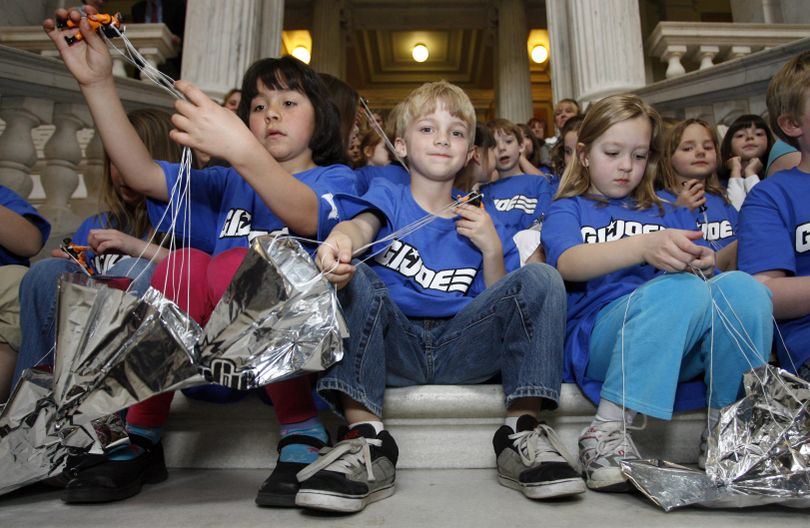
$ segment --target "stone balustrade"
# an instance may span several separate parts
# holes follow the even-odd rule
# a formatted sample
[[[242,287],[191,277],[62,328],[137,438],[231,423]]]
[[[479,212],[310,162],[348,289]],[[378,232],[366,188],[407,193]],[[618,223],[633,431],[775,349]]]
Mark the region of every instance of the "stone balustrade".
[[[655,107],[666,117],[677,119],[700,118],[719,126],[727,126],[740,115],[749,114],[766,115],[765,99],[768,83],[779,68],[792,57],[802,52],[810,50],[810,38],[804,38],[751,54],[734,61],[730,61],[650,84],[633,92]],[[761,26],[757,24],[738,24],[742,26]]]
[[[804,38],[810,37],[810,25],[788,24],[732,23],[660,22],[647,40],[646,49],[649,56],[667,63],[666,78],[671,79],[684,75],[689,71],[710,69],[717,62],[723,63],[748,56],[753,53],[789,43]]]
[[[82,218],[95,211],[102,168],[102,148],[100,140],[92,131],[94,123],[77,84],[60,60],[0,45],[0,154],[0,182],[38,205],[54,227],[52,239],[75,230]],[[130,78],[116,78],[117,91],[127,110],[147,107],[172,108],[173,98],[157,87]],[[83,181],[86,193],[79,198],[74,194]],[[32,196],[37,178],[42,184]]]
[[[179,51],[179,44],[174,41],[174,36],[164,23],[150,23],[148,24],[130,24],[125,26],[125,33],[128,39],[139,52],[152,66],[157,67],[168,60],[177,56]],[[0,44],[36,53],[48,57],[58,57],[58,53],[50,39],[39,26],[20,26],[18,27],[0,27]],[[114,52],[113,57],[114,64],[113,71],[117,77],[133,77],[135,70],[132,66],[128,68],[125,59]],[[113,44],[123,50],[123,43],[118,39],[113,39]]]

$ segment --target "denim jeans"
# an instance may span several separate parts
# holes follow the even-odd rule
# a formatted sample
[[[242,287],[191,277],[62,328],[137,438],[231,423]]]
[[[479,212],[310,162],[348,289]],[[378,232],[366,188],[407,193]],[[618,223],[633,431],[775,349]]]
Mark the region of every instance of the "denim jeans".
[[[360,263],[352,280],[338,295],[351,333],[344,343],[344,358],[324,373],[318,383],[318,392],[340,413],[338,393],[345,394],[381,417],[385,385],[396,387],[424,384],[467,384],[484,382],[500,372],[507,408],[516,398],[533,397],[545,398],[555,407],[558,400],[562,376],[563,347],[566,311],[566,295],[562,280],[556,270],[544,264],[530,264],[506,276],[472,300],[461,312],[448,319],[408,319],[390,296],[387,288],[370,267]]]
[[[53,348],[55,344],[55,325],[58,293],[57,289],[59,277],[64,273],[81,273],[79,266],[71,260],[60,258],[50,258],[34,263],[24,277],[20,286],[20,323],[22,334],[19,353],[12,384],[16,384],[24,369],[40,364],[53,364]],[[139,297],[148,289],[154,266],[148,259],[127,258],[118,262],[104,275],[111,276],[137,278],[130,287],[130,293]]]
[[[648,282],[631,293],[616,300],[601,310],[590,338],[589,363],[586,373],[589,378],[604,381],[601,397],[647,415],[663,419],[671,419],[677,383],[703,375],[711,396],[710,407],[722,407],[738,400],[743,373],[766,362],[770,354],[773,331],[771,293],[766,287],[744,272],[729,272],[718,275],[706,282],[690,273],[666,274]]]

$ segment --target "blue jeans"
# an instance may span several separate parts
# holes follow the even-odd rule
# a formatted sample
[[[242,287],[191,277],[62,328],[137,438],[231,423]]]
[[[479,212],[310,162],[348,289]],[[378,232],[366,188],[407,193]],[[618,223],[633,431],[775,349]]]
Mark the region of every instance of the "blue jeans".
[[[678,382],[690,380],[702,375],[711,394],[710,407],[722,407],[738,400],[743,373],[766,362],[770,354],[773,328],[771,292],[747,273],[728,271],[705,282],[691,273],[665,274],[648,282],[631,293],[616,300],[601,310],[590,338],[589,361],[586,374],[589,379],[604,380],[601,397],[647,415],[663,419],[671,419]],[[725,325],[721,318],[723,314],[728,318]],[[713,311],[712,300],[718,305]],[[726,324],[735,330],[730,332]]]
[[[344,341],[345,351],[343,359],[324,373],[318,384],[318,393],[340,412],[338,393],[344,394],[381,417],[385,385],[397,387],[424,384],[464,384],[485,382],[500,372],[507,407],[517,398],[533,397],[544,398],[554,407],[558,401],[561,383],[566,306],[566,295],[562,280],[556,270],[544,264],[530,264],[506,276],[479,295],[454,317],[446,319],[408,319],[390,297],[388,289],[371,268],[361,263],[347,287],[338,293],[350,331],[350,337]]]
[[[53,348],[55,344],[55,324],[58,293],[57,289],[59,277],[64,273],[81,273],[79,266],[71,260],[60,258],[50,258],[34,263],[24,277],[20,286],[20,324],[22,332],[21,343],[13,380],[13,387],[24,370],[39,364],[53,364]],[[137,278],[130,287],[130,292],[138,298],[149,288],[154,265],[147,259],[128,258],[122,260],[111,267],[106,276]]]

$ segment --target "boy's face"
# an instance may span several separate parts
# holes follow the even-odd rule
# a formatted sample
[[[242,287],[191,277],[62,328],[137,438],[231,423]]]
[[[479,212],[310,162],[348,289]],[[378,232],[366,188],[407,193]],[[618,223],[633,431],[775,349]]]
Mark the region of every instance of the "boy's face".
[[[412,177],[420,177],[435,181],[452,181],[468,160],[472,154],[468,124],[460,118],[450,114],[440,103],[434,112],[417,117],[407,126],[403,137],[397,137],[395,146],[399,155],[408,158],[409,170]]]
[[[523,152],[523,146],[516,136],[501,130],[495,130],[494,135],[496,142],[496,152],[497,156],[496,167],[499,172],[507,172],[512,170],[518,165],[521,153]]]

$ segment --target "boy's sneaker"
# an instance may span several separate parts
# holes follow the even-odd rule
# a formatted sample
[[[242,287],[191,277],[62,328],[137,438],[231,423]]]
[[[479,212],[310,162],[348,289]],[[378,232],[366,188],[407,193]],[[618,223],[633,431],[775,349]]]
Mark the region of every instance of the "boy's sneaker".
[[[586,488],[581,476],[575,468],[577,462],[565,449],[561,441],[552,428],[528,415],[518,418],[516,433],[506,424],[497,430],[493,439],[493,444],[497,458],[498,482],[504,486],[521,491],[526,496],[533,499],[542,499],[584,493]]]
[[[300,486],[296,475],[309,464],[299,462],[288,462],[278,461],[272,473],[262,484],[255,500],[257,505],[267,507],[295,507],[295,498]],[[326,443],[315,437],[306,435],[290,435],[281,439],[278,445],[279,454],[285,446],[292,444],[304,444],[320,450],[327,447]]]
[[[392,436],[385,430],[377,434],[373,426],[366,424],[361,424],[349,430],[334,447],[324,449],[319,459],[308,466],[297,475],[301,484],[294,503],[300,507],[339,512],[359,512],[368,504],[391,496],[395,489],[395,468],[398,456],[398,448]]]
[[[629,433],[625,429],[640,429],[636,427],[626,426],[619,421],[600,422],[595,420],[581,434],[579,438],[579,456],[586,479],[586,483],[589,488],[598,491],[629,491],[632,487],[622,472],[620,465],[621,460],[641,458]]]
[[[61,498],[66,503],[95,503],[117,501],[136,495],[140,492],[143,484],[151,484],[165,481],[168,477],[164,457],[162,443],[152,444],[150,440],[138,435],[130,434],[131,443],[144,449],[137,457],[129,460],[110,460],[105,457],[82,457],[83,464],[66,468],[65,472],[70,478],[66,485]]]

